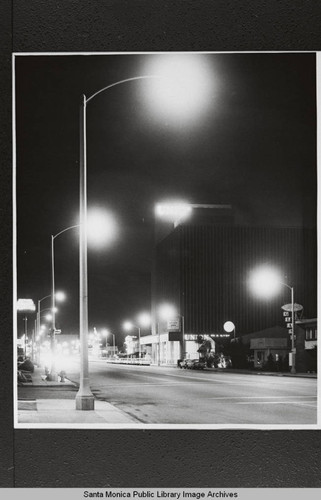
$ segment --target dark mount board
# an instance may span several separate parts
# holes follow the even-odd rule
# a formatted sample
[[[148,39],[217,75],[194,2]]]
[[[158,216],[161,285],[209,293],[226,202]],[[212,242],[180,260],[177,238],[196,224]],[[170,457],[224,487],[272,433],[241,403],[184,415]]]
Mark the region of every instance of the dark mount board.
[[[12,284],[11,133],[11,52],[170,51],[289,51],[296,50],[313,51],[320,48],[320,10],[317,2],[248,0],[244,1],[186,0],[162,2],[158,0],[94,0],[88,1],[70,0],[66,2],[54,0],[2,0],[0,20],[1,54],[0,75],[1,87],[1,271],[0,360],[1,375],[0,410],[1,414],[0,437],[0,487],[11,487],[153,487],[320,487],[321,448],[319,431],[256,431],[252,430],[218,431],[154,430],[149,431],[85,430],[14,430],[12,414]]]

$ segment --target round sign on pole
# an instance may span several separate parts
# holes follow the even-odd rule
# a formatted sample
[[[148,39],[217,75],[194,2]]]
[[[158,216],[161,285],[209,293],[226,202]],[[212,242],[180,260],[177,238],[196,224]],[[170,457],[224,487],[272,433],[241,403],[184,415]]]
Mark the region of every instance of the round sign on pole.
[[[235,326],[233,322],[229,321],[225,322],[223,326],[224,330],[228,333],[230,333],[235,330]]]
[[[292,304],[290,303],[291,304],[286,304],[281,307],[281,309],[285,311],[290,312],[292,311]],[[294,311],[296,312],[301,311],[303,310],[303,306],[299,304],[295,303],[294,304]]]

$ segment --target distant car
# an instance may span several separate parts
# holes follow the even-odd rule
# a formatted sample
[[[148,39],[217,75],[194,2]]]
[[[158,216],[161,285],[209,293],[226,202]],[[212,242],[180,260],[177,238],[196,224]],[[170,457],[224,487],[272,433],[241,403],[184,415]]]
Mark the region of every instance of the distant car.
[[[197,359],[184,359],[179,362],[179,366],[180,368],[189,369],[204,369],[205,367],[205,361]]]

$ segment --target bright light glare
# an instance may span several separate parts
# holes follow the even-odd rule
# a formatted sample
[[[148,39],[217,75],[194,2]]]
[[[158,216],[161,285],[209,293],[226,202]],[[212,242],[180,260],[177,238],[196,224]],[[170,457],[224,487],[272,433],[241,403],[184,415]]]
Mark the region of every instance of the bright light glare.
[[[171,319],[177,315],[177,312],[174,306],[170,304],[165,303],[165,304],[160,305],[158,309],[159,318],[162,320],[166,321],[170,319]]]
[[[45,317],[45,319],[49,321],[52,320],[52,315],[51,314],[47,314]]]
[[[149,80],[147,86],[144,86],[144,94],[148,101],[148,104],[156,111],[155,115],[159,116],[172,123],[196,120],[203,116],[209,107],[209,103],[214,93],[213,76],[205,57],[201,55],[189,54],[168,54],[149,57],[143,71],[143,73],[161,77]]]
[[[232,333],[230,332],[234,331],[235,327],[234,323],[230,321],[226,321],[228,322],[225,322],[223,326],[224,330],[228,333]]]
[[[65,300],[66,296],[64,292],[60,291],[59,291],[55,293],[55,297],[56,301],[60,302]]]
[[[267,298],[271,298],[279,293],[282,285],[280,273],[277,270],[270,267],[262,267],[252,272],[249,283],[252,290],[258,297]]]
[[[126,321],[125,323],[124,321],[123,327],[125,331],[129,331],[132,330],[133,326],[132,322],[128,321]]]
[[[106,329],[102,329],[101,334],[102,332],[102,336],[107,337],[109,334],[110,333],[108,329],[104,328]]]
[[[192,206],[186,202],[180,201],[167,201],[169,202],[158,203],[155,208],[155,212],[156,216],[163,219],[174,223],[180,221],[184,220],[190,216],[192,212]]]
[[[110,244],[116,237],[117,233],[117,227],[116,222],[112,215],[108,212],[97,209],[91,209],[87,215],[87,231],[88,243],[96,247],[103,246]]]
[[[138,319],[138,323],[139,321],[140,326],[145,327],[149,327],[151,323],[151,318],[149,313],[145,312],[139,314]]]

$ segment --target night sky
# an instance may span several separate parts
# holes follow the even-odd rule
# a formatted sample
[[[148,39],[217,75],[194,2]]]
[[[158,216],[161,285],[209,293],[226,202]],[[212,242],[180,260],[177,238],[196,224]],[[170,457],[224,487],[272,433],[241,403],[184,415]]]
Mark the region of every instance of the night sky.
[[[201,54],[192,56],[201,60],[209,75],[207,100],[200,115],[190,121],[184,114],[173,123],[170,114],[156,112],[145,97],[150,93],[152,80],[127,83],[104,92],[88,104],[88,206],[101,206],[110,211],[117,221],[118,235],[112,244],[98,250],[89,248],[89,328],[108,327],[115,333],[120,346],[125,335],[120,326],[124,320],[134,318],[139,312],[150,308],[150,277],[155,203],[168,198],[181,198],[192,203],[231,203],[236,211],[236,222],[241,225],[316,226],[316,109],[315,54]],[[32,298],[35,302],[50,293],[50,236],[78,222],[79,186],[79,105],[82,94],[91,95],[101,88],[119,80],[149,73],[149,66],[165,55],[16,56],[16,128],[17,274],[18,298]],[[56,324],[66,333],[78,333],[78,229],[73,229],[56,238],[56,289],[66,291],[68,298],[57,315]],[[49,301],[41,306],[51,307]]]

